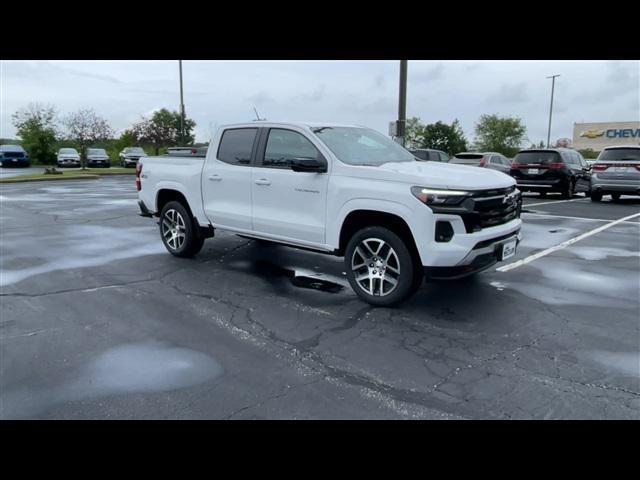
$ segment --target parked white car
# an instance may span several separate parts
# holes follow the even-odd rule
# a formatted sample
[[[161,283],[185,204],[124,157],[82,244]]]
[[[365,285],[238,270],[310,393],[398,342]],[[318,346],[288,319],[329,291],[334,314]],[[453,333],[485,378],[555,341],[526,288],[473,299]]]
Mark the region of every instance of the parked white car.
[[[77,150],[73,148],[61,148],[57,154],[57,163],[58,167],[79,167],[81,164],[80,156]]]
[[[255,122],[220,127],[204,157],[160,156],[141,158],[137,167],[136,178],[141,216],[159,216],[160,236],[168,251],[175,256],[192,256],[201,249],[205,238],[214,236],[215,228],[241,235],[344,257],[347,277],[357,295],[373,305],[393,305],[405,299],[418,289],[424,277],[452,279],[476,273],[513,256],[520,239],[521,197],[513,178],[498,171],[438,162],[421,162],[400,145],[374,130],[357,126],[326,124]]]

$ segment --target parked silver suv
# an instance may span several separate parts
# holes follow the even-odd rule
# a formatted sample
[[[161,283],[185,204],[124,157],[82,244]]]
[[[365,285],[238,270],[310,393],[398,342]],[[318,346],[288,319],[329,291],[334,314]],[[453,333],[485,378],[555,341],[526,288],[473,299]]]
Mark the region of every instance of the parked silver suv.
[[[601,201],[603,196],[609,194],[615,202],[619,199],[621,195],[640,195],[640,145],[638,146],[620,146],[606,147],[600,154],[593,166],[591,178],[591,200],[597,202]]]

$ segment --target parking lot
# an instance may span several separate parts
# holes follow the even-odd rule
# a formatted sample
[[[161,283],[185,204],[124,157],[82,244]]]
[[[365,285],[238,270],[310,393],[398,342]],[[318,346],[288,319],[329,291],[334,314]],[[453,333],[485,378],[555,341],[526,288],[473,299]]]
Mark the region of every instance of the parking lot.
[[[640,199],[624,196],[619,203],[594,203],[580,195],[568,200],[531,194],[525,200],[523,239],[514,258],[468,280],[426,283],[414,297],[396,309],[373,308],[357,299],[344,277],[342,259],[256,242],[218,231],[195,259],[175,259],[164,250],[154,221],[139,216],[132,177],[77,181],[40,182],[0,186],[1,347],[0,418],[53,418],[370,419],[554,419],[640,419],[640,215]]]

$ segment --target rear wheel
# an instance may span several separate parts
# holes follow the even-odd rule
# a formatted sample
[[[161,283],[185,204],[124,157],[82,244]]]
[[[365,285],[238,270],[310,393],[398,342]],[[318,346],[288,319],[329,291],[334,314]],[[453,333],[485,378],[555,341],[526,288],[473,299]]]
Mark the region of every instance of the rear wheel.
[[[614,202],[618,202],[620,200],[621,196],[621,194],[619,193],[612,193],[611,195],[612,199]]]
[[[562,198],[565,199],[571,199],[575,191],[575,184],[573,180],[571,180],[567,186],[562,192]]]
[[[602,198],[602,193],[592,191],[590,197],[592,202],[601,202]]]
[[[191,257],[200,251],[204,242],[204,238],[200,233],[200,229],[195,223],[192,217],[186,208],[180,202],[172,201],[166,204],[162,210],[160,218],[160,232],[163,243],[169,252],[173,255],[180,257]]]
[[[403,240],[393,232],[383,227],[371,226],[356,232],[347,245],[345,253],[345,268],[349,282],[357,295],[367,303],[378,306],[392,306],[404,300],[414,293],[420,285],[423,279],[421,268]]]

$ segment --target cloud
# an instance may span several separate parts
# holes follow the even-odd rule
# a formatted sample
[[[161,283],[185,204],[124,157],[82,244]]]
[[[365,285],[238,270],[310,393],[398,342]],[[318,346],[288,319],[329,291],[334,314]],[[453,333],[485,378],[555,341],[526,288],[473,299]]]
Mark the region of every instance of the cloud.
[[[444,64],[441,62],[434,66],[425,70],[418,68],[417,72],[412,72],[413,65],[411,63],[408,67],[408,75],[411,80],[416,81],[424,81],[426,82],[436,80],[441,78],[444,76],[445,68]]]
[[[486,103],[493,104],[524,103],[529,100],[529,96],[527,92],[527,87],[525,82],[520,82],[516,84],[503,84],[500,89],[487,98]]]

